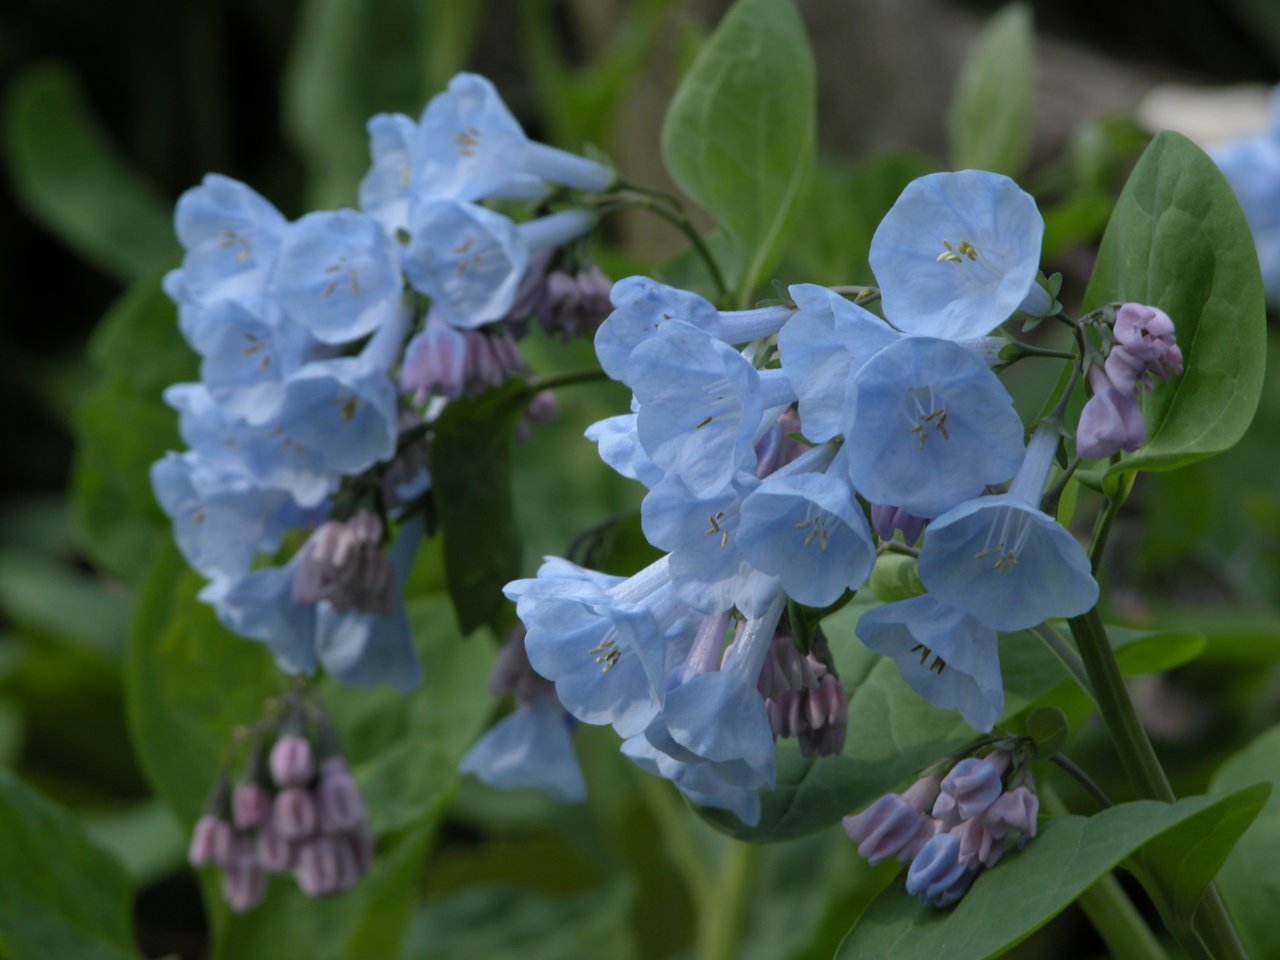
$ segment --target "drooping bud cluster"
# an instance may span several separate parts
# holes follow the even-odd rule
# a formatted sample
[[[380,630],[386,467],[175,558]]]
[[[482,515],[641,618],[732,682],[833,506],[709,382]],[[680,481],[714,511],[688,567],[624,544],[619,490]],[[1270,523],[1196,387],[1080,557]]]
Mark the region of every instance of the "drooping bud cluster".
[[[180,432],[190,450],[169,454],[152,468],[152,484],[186,560],[211,582],[201,594],[231,631],[269,644],[284,670],[301,673],[322,666],[349,683],[413,687],[421,677],[401,603],[402,582],[422,532],[406,521],[431,488],[427,456],[431,425],[445,404],[529,374],[515,340],[535,320],[565,336],[590,330],[608,310],[600,301],[604,275],[582,259],[582,242],[598,218],[580,194],[608,190],[617,176],[599,163],[529,140],[487,79],[462,73],[428,104],[420,120],[385,113],[369,120],[371,167],[359,186],[360,208],[311,212],[292,222],[246,184],[214,174],[179,198],[174,223],[186,256],[165,279],[164,288],[178,306],[180,330],[201,359],[199,383],[172,385],[164,397],[180,414]],[[315,529],[305,546],[283,567],[260,567],[259,555],[276,553],[292,531]],[[555,416],[554,403],[541,396],[520,427]]]
[[[1183,355],[1176,342],[1174,323],[1161,309],[1136,303],[1124,303],[1117,308],[1111,334],[1113,342],[1104,364],[1091,366],[1087,374],[1092,394],[1081,412],[1076,439],[1079,456],[1092,459],[1108,457],[1122,450],[1134,452],[1146,441],[1146,429],[1139,401],[1142,389],[1152,389],[1152,373],[1165,379],[1183,371]]]
[[[283,710],[283,721],[273,717],[257,727],[239,780],[229,789],[227,773],[217,783],[194,830],[187,858],[194,867],[219,867],[224,898],[232,909],[241,913],[255,908],[265,896],[268,874],[290,872],[306,895],[316,897],[340,893],[353,887],[369,867],[374,849],[361,795],[337,746],[336,737],[326,717],[313,705],[292,694]]]
[[[906,891],[930,906],[947,907],[962,898],[981,869],[995,866],[1013,841],[1020,846],[1036,836],[1039,802],[1028,769],[1022,764],[1010,770],[1013,754],[999,747],[981,758],[971,757],[960,760],[941,779],[936,773],[923,777],[901,795],[887,794],[858,815],[844,817],[843,825],[850,838],[858,844],[858,853],[874,865],[891,856],[908,865]]]
[[[759,689],[766,699],[766,709],[775,738],[796,738],[803,757],[839,754],[844,746],[847,729],[847,696],[843,685],[833,670],[812,653],[801,655],[791,634],[781,630],[774,638],[759,681]]]

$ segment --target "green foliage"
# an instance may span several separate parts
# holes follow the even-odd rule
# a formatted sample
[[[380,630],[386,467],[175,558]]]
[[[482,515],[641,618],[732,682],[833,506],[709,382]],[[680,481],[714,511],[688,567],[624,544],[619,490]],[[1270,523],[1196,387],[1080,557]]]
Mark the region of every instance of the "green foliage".
[[[125,282],[145,276],[173,258],[177,247],[172,231],[169,207],[121,153],[94,115],[78,79],[65,63],[48,62],[27,67],[12,80],[4,101],[4,146],[15,193],[29,215],[93,265]]]
[[[775,261],[812,164],[815,121],[815,84],[812,52],[801,21],[791,0],[738,0],[703,48],[672,98],[662,130],[662,151],[666,168],[681,189],[712,215],[733,242],[738,268],[731,282],[740,303],[748,303],[755,288]]]
[[[1159,382],[1143,403],[1148,432],[1145,445],[1110,468],[1109,476],[1136,470],[1170,470],[1234,447],[1250,423],[1260,395],[1265,367],[1265,314],[1257,258],[1247,224],[1223,176],[1201,150],[1180,135],[1166,132],[1152,142],[1130,177],[1108,225],[1085,301],[1086,310],[1114,301],[1130,301],[1158,306],[1174,320],[1185,361],[1185,372],[1168,382]]]
[[[175,414],[161,400],[161,391],[171,383],[194,379],[198,361],[178,332],[175,308],[160,288],[158,276],[135,282],[104,317],[90,344],[90,355],[101,376],[78,407],[76,418],[77,447],[72,472],[72,510],[80,541],[94,561],[108,571],[134,584],[139,580],[158,542],[171,538],[169,523],[152,497],[149,467],[168,450],[180,447]]]
[[[1280,876],[1275,867],[1280,860],[1280,790],[1274,789],[1280,782],[1280,727],[1273,727],[1225,762],[1214,776],[1212,788],[1215,793],[1224,794],[1263,780],[1273,786],[1271,797],[1240,843],[1236,845],[1222,867],[1217,881],[1250,957],[1265,957],[1280,954],[1280,930],[1275,921],[1276,904],[1280,901]]]
[[[987,25],[963,67],[947,117],[954,169],[982,169],[1015,176],[1021,173],[1030,151],[1032,127],[1033,53],[1032,13],[1029,7],[1021,2],[1004,7]]]
[[[945,955],[952,960],[979,960],[997,956],[1025,939],[1133,853],[1141,849],[1156,851],[1163,867],[1177,868],[1179,891],[1194,904],[1222,860],[1264,803],[1269,789],[1255,786],[1223,798],[1191,797],[1170,805],[1148,800],[1119,805],[1089,818],[1070,816],[1055,818],[1043,825],[1039,836],[1022,851],[1008,854],[996,869],[984,871],[964,898],[952,909],[942,910],[921,906],[895,883],[874,902],[843,942],[837,956],[863,959]],[[1197,851],[1187,841],[1197,834],[1205,838]],[[1175,834],[1177,845],[1160,843]]]
[[[884,603],[899,601],[922,595],[926,592],[924,585],[920,582],[915,558],[897,553],[885,553],[877,558],[868,585],[877,598]]]
[[[0,908],[0,952],[9,960],[46,960],[53,957],[74,957],[78,960],[125,960],[140,957],[133,942],[131,910],[132,890],[128,879],[115,859],[87,838],[72,816],[4,770],[0,772]]]
[[[1033,740],[1037,758],[1046,758],[1060,752],[1065,746],[1070,734],[1067,717],[1063,711],[1054,707],[1041,707],[1030,712],[1026,719],[1026,732]]]
[[[476,399],[451,403],[435,423],[433,446],[433,490],[445,546],[445,568],[450,592],[464,633],[496,621],[504,603],[502,587],[521,574],[521,551],[511,490],[510,463],[513,433],[518,417],[531,398],[528,386],[514,379],[501,388],[487,392]]]

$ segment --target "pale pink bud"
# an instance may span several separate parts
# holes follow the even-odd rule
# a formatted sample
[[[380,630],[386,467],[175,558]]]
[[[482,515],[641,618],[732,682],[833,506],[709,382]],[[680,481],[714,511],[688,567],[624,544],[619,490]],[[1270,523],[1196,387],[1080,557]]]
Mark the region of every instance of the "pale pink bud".
[[[315,773],[311,744],[307,738],[294,734],[286,734],[278,739],[273,746],[269,758],[269,766],[273,780],[279,787],[303,786],[310,782]]]
[[[294,843],[283,836],[270,824],[258,831],[255,843],[255,851],[258,864],[267,872],[281,872],[292,868],[295,860]]]
[[[982,821],[987,830],[997,837],[1003,837],[1012,832],[1017,832],[1027,839],[1036,837],[1039,806],[1038,795],[1024,783],[998,798],[983,816]]]
[[[955,799],[955,812],[960,820],[966,820],[984,813],[1000,795],[1003,791],[1002,777],[1010,762],[1009,752],[1002,750],[994,750],[983,759],[967,758],[957,763],[941,782],[941,792]],[[941,819],[935,804],[934,816]]]
[[[212,864],[221,865],[227,861],[232,838],[232,829],[229,823],[211,814],[201,816],[194,827],[188,853],[188,861],[194,868]]]
[[[242,830],[248,830],[258,828],[269,822],[272,809],[272,799],[269,791],[256,782],[246,781],[236,785],[232,798],[233,817],[236,827]]]
[[[466,386],[468,340],[462,332],[429,313],[424,329],[409,341],[399,375],[401,391],[412,396],[414,403],[422,405],[431,395],[455,399],[462,395]]]
[[[1136,399],[1131,393],[1124,393],[1114,387],[1107,375],[1100,367],[1092,366],[1089,372],[1089,379],[1093,394],[1083,407],[1077,426],[1076,439],[1077,452],[1083,457],[1090,459],[1106,458],[1123,449],[1131,452],[1138,449],[1146,439],[1145,424]]]
[[[337,839],[335,850],[337,869],[334,885],[334,892],[339,892],[351,889],[357,882],[363,874],[358,855],[352,843],[345,836]]]
[[[292,596],[295,603],[310,604],[326,600],[342,613],[353,609],[387,616],[396,610],[399,595],[394,567],[382,544],[384,530],[382,522],[373,512],[361,510],[345,521],[329,521],[317,528],[300,551],[295,568]]]
[[[972,817],[953,829],[960,836],[959,861],[966,866],[973,866],[979,863],[993,867],[1003,854],[1004,848],[1004,838],[996,836],[984,827],[980,817]]]
[[[273,807],[273,827],[283,837],[290,840],[304,839],[315,832],[317,824],[316,806],[311,794],[306,789],[299,787],[290,787],[277,794]]]
[[[323,762],[320,780],[315,793],[316,807],[320,829],[323,833],[333,834],[357,829],[366,822],[366,812],[357,786],[341,757],[331,757]]]
[[[265,893],[266,879],[265,872],[254,863],[235,863],[227,866],[222,873],[221,884],[223,895],[228,905],[234,912],[241,913],[251,910],[261,902]]]
[[[842,823],[851,840],[859,843],[858,852],[873,866],[911,846],[921,838],[926,821],[921,812],[938,792],[938,780],[935,776],[920,779],[900,796],[896,794],[886,794],[860,814],[843,818]]]
[[[326,895],[335,891],[339,873],[337,842],[328,836],[320,836],[303,843],[298,849],[294,874],[300,887],[306,895],[314,897]]]

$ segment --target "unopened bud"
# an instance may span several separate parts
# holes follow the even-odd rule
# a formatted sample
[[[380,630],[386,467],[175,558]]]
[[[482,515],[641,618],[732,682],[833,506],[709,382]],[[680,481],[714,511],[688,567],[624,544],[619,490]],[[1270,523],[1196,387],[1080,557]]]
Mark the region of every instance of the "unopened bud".
[[[316,809],[321,832],[331,834],[355,830],[366,822],[366,812],[357,786],[341,757],[331,757],[324,761],[315,794]]]
[[[221,865],[227,861],[232,837],[232,829],[229,823],[211,814],[205,814],[199,818],[194,828],[188,852],[188,862],[195,867],[210,865]]]
[[[244,831],[258,828],[269,822],[272,810],[272,799],[269,791],[256,782],[246,781],[236,785],[232,798],[233,816],[236,827]]]
[[[305,789],[300,787],[291,787],[278,793],[274,801],[272,824],[277,832],[283,837],[290,840],[300,840],[308,837],[315,832],[317,825],[316,806],[311,794]]]
[[[941,792],[955,800],[955,812],[960,820],[966,820],[984,813],[1003,792],[1002,776],[1010,761],[1009,753],[1002,750],[994,750],[983,759],[967,758],[957,763],[941,782]],[[939,817],[938,809],[935,804],[934,816]]]
[[[224,898],[228,905],[234,912],[241,913],[249,911],[261,903],[265,893],[266,879],[265,872],[254,863],[235,863],[227,866],[223,871],[221,878],[221,886]]]
[[[286,734],[278,739],[273,746],[269,758],[269,765],[273,781],[280,787],[303,786],[309,783],[315,774],[315,770],[310,741],[304,737],[294,734]]]

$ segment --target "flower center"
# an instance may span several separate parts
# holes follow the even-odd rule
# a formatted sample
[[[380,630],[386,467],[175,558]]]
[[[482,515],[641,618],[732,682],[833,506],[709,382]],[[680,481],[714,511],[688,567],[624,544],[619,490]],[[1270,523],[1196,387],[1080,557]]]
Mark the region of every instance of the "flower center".
[[[963,263],[963,258],[967,258],[971,261],[976,261],[979,255],[976,247],[968,240],[963,238],[953,247],[949,240],[943,239],[942,244],[945,249],[935,260],[940,263],[944,262]]]
[[[911,653],[920,653],[920,664],[925,665],[930,656],[934,656],[933,663],[929,665],[929,670],[937,672],[940,676],[946,668],[946,663],[940,656],[934,655],[933,651],[922,643],[918,643],[911,648]]]
[[[804,548],[810,546],[816,539],[822,551],[828,550],[829,540],[824,513],[820,512],[809,520],[795,523],[795,527],[800,530],[809,529],[803,543]]]
[[[985,547],[973,556],[978,561],[994,557],[992,569],[1001,574],[1009,573],[1018,563],[1018,556],[1030,533],[1030,526],[1020,512],[1010,509],[1003,509],[998,524],[999,530],[997,534],[997,520],[993,519],[988,531]]]
[[[916,426],[911,427],[911,432],[917,436],[919,441],[919,449],[924,450],[931,428],[945,440],[949,440],[948,415],[944,406],[938,402],[931,387],[918,387],[910,390],[909,394],[915,409]]]
[[[617,645],[614,639],[608,637],[598,645],[590,649],[589,654],[595,654],[595,662],[602,665],[602,672],[607,673],[620,661],[622,650]]]

